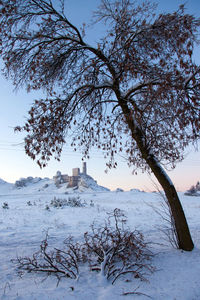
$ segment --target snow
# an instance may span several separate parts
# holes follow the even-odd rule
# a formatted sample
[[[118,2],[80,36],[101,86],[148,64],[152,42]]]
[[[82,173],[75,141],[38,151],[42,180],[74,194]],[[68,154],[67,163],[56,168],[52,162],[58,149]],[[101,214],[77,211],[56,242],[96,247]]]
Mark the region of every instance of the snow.
[[[95,180],[90,176],[86,174],[80,174],[81,180],[79,185],[79,189],[81,192],[86,191],[100,191],[98,192],[103,191],[101,192],[105,191],[109,191],[109,189],[102,186],[99,186]]]
[[[151,207],[161,208],[162,198],[156,193],[147,193],[134,189],[128,192],[112,192],[97,188],[85,187],[81,190],[68,189],[64,186],[57,188],[51,179],[47,179],[33,180],[21,188],[17,188],[14,184],[10,184],[0,179],[0,230],[1,234],[0,241],[0,299],[5,300],[15,299],[20,300],[49,299],[86,300],[105,300],[138,299],[144,300],[148,299],[159,300],[200,300],[200,283],[199,279],[200,269],[200,197],[190,197],[179,193],[195,245],[193,252],[186,252],[175,249],[167,242],[161,230],[164,225],[164,221]],[[123,210],[128,219],[128,225],[131,230],[137,229],[143,233],[146,241],[153,242],[150,246],[153,253],[152,264],[156,269],[154,273],[148,276],[148,282],[143,282],[135,278],[131,282],[127,282],[125,278],[121,278],[113,285],[102,277],[99,273],[89,272],[87,268],[82,268],[78,280],[67,279],[63,278],[58,285],[55,277],[50,276],[44,281],[44,275],[32,273],[18,275],[15,264],[10,260],[20,256],[30,256],[39,249],[40,244],[48,231],[50,247],[61,248],[66,237],[72,235],[78,240],[82,239],[83,233],[90,230],[90,225],[94,220],[99,224],[103,224],[108,212],[112,212],[116,208]],[[65,206],[61,208],[55,208],[50,205],[52,199],[56,198],[63,199],[78,196],[85,205],[81,207],[75,207]],[[124,292],[135,291],[141,294],[122,296]],[[2,204],[7,202],[9,209],[3,209]],[[50,210],[45,209],[48,204]]]

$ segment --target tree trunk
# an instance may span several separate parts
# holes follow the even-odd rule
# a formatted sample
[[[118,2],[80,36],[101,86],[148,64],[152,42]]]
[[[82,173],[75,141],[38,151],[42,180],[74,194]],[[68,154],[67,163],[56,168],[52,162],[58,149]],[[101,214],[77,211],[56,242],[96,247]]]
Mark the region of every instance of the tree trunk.
[[[178,244],[179,248],[187,251],[191,251],[194,247],[194,246],[190,233],[185,215],[182,206],[175,188],[173,184],[168,176],[165,172],[163,168],[160,166],[152,155],[145,159],[145,156],[144,158],[154,174],[164,191],[169,204],[171,209],[172,215],[174,219],[178,240]]]
[[[133,138],[136,141],[137,145],[141,152],[143,158],[146,162],[157,179],[163,189],[169,204],[175,224],[175,228],[177,233],[178,241],[178,245],[180,249],[187,251],[191,251],[194,247],[185,215],[182,206],[175,188],[172,182],[168,176],[165,171],[145,144],[145,140],[142,131],[135,123],[131,116],[131,112],[126,102],[124,101],[120,101],[120,104]]]

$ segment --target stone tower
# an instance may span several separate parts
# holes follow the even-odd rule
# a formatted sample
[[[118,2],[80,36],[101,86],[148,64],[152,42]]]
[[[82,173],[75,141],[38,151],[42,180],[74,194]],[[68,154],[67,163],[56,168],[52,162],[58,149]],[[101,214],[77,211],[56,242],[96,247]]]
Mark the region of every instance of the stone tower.
[[[82,172],[85,176],[87,173],[87,169],[86,162],[83,162],[83,172]]]

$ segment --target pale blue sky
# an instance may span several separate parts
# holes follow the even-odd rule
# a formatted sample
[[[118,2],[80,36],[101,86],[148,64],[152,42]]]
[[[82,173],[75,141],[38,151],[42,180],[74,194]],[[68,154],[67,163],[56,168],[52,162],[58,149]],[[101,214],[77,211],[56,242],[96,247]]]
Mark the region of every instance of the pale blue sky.
[[[23,140],[23,134],[14,134],[13,129],[16,125],[22,125],[26,117],[30,105],[34,99],[42,97],[41,91],[27,94],[23,89],[14,93],[12,84],[0,75],[0,104],[1,108],[0,113],[0,178],[10,182],[13,182],[21,177],[33,176],[48,177],[52,178],[58,169],[63,173],[71,174],[72,167],[81,167],[81,154],[73,152],[69,146],[64,147],[62,158],[60,163],[52,160],[46,168],[41,170],[35,162],[25,155],[22,144]],[[96,179],[98,183],[113,189],[120,187],[126,190],[133,188],[138,188],[146,190],[154,190],[151,180],[148,175],[139,173],[139,175],[132,175],[131,170],[123,160],[119,158],[117,170],[111,170],[105,175],[105,162],[101,152],[95,152],[91,154],[91,159],[87,161],[88,167],[88,173]],[[176,169],[168,173],[171,178],[174,182],[178,190],[186,190],[193,184],[200,180],[200,155],[192,147],[186,151],[186,159],[178,165]],[[67,8],[71,20],[77,24],[86,23],[90,17],[92,12],[98,4],[99,0],[66,0]],[[186,3],[187,11],[200,17],[200,0],[194,0],[182,1],[178,0],[159,0],[158,3],[158,10],[163,12],[177,9],[180,4]],[[89,40],[97,41],[100,34],[103,30],[99,25],[98,28],[91,31]],[[200,58],[199,49],[196,49],[195,59],[200,63]]]

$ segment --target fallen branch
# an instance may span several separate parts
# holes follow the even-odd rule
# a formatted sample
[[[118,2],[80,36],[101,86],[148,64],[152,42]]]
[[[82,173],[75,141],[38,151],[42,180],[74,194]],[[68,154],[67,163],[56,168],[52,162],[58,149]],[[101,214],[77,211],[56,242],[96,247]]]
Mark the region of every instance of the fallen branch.
[[[69,236],[64,242],[64,248],[62,249],[54,248],[53,250],[49,250],[48,239],[49,237],[47,233],[40,246],[40,250],[32,255],[32,257],[19,257],[12,261],[18,264],[16,265],[22,276],[24,271],[29,272],[38,272],[46,274],[46,276],[52,275],[56,276],[58,283],[63,278],[77,279],[79,275],[79,266],[85,263],[89,265],[91,271],[96,271],[100,273],[100,275],[106,277],[113,284],[121,277],[129,274],[133,275],[132,278],[136,278],[141,280],[146,281],[146,275],[151,273],[155,270],[150,263],[152,254],[144,241],[143,235],[137,230],[133,231],[123,228],[126,222],[126,218],[122,211],[116,208],[113,213],[111,213],[103,226],[95,226],[95,224],[91,224],[91,233],[86,232],[82,243],[75,242],[73,237]],[[114,226],[112,226],[112,222],[114,219]]]

